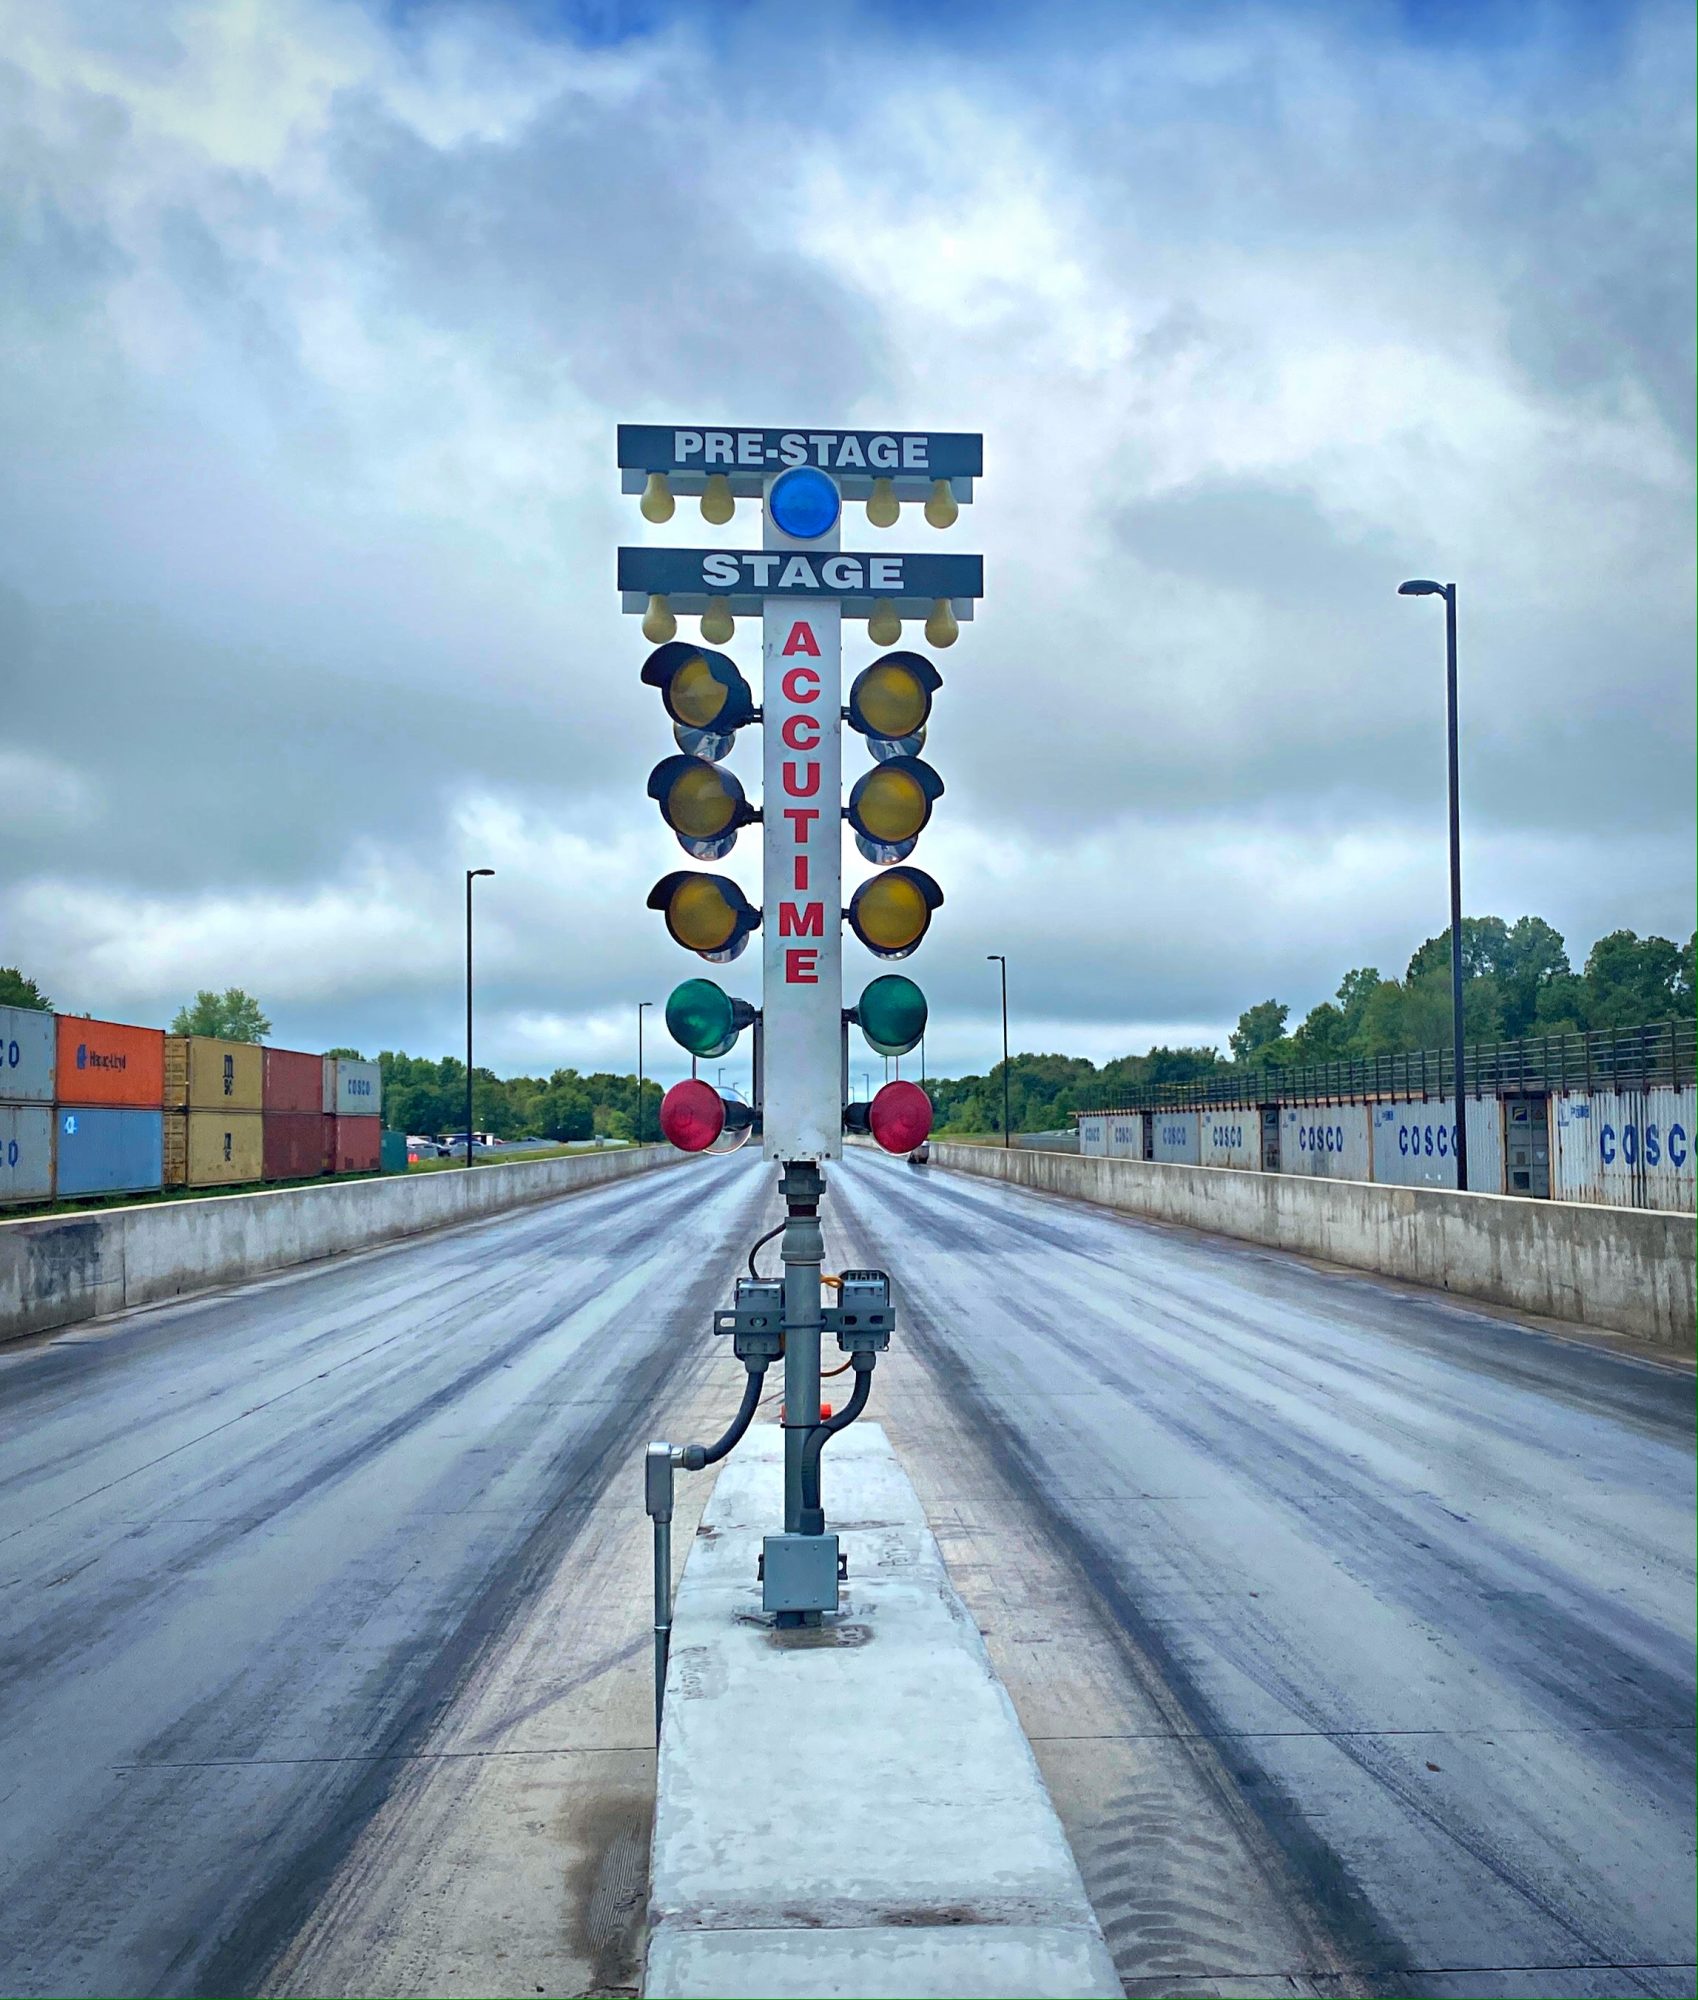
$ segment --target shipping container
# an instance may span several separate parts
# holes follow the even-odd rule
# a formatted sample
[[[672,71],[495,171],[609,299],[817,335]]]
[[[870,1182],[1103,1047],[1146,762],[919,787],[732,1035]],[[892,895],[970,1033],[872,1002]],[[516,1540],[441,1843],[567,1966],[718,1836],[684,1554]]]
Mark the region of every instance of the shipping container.
[[[267,1112],[323,1114],[325,1058],[318,1055],[268,1047],[263,1050],[262,1108]]]
[[[53,1192],[53,1134],[55,1115],[52,1106],[32,1104],[0,1104],[0,1204],[49,1201]]]
[[[381,1148],[381,1122],[379,1118],[339,1116],[325,1121],[329,1143],[330,1171],[334,1173],[375,1172],[380,1168]]]
[[[1262,1148],[1261,1115],[1259,1106],[1212,1106],[1199,1113],[1199,1160],[1203,1166],[1256,1170],[1260,1169]]]
[[[163,1103],[168,1110],[260,1110],[263,1099],[264,1052],[258,1045],[207,1037],[170,1035],[165,1039]]]
[[[1279,1122],[1279,1160],[1282,1173],[1363,1181],[1371,1180],[1369,1106],[1360,1104],[1281,1106]]]
[[[53,1101],[56,1054],[55,1016],[43,1010],[0,1006],[0,1103],[37,1103],[50,1105]]]
[[[1102,1116],[1088,1116],[1078,1120],[1081,1156],[1102,1157],[1107,1153],[1107,1119]]]
[[[260,1112],[248,1110],[219,1111],[197,1110],[165,1114],[163,1179],[168,1186],[183,1185],[196,1188],[258,1183],[263,1177],[263,1120]]]
[[[1107,1118],[1104,1144],[1107,1156],[1143,1160],[1146,1156],[1146,1115],[1138,1112],[1113,1113]]]
[[[1456,1188],[1454,1100],[1429,1098],[1373,1104],[1371,1155],[1373,1181],[1384,1184]],[[1504,1105],[1498,1098],[1469,1098],[1466,1102],[1470,1192],[1504,1193],[1503,1136]],[[1522,1100],[1529,1113],[1543,1118],[1543,1100]],[[1527,1186],[1513,1191],[1525,1194],[1535,1192],[1530,1173]]]
[[[346,1117],[381,1117],[380,1069],[377,1062],[327,1056],[323,1058],[323,1110],[325,1114]]]
[[[163,1102],[164,1035],[162,1031],[61,1014],[56,1019],[56,1101],[68,1105],[104,1105],[159,1109]]]
[[[1157,1161],[1195,1165],[1199,1164],[1199,1114],[1195,1111],[1153,1111],[1149,1113],[1148,1156]]]
[[[309,1111],[266,1112],[263,1117],[262,1178],[267,1181],[308,1179],[322,1175],[326,1169],[326,1120],[317,1109]]]
[[[55,1195],[61,1199],[86,1195],[156,1190],[162,1186],[164,1112],[158,1108],[90,1107],[61,1105],[55,1110]],[[107,1039],[98,1045],[109,1050],[114,1044]]]
[[[1556,1189],[1562,1199],[1690,1212],[1695,1206],[1694,1138],[1698,1128],[1698,1092],[1688,1086],[1568,1094],[1556,1098]]]

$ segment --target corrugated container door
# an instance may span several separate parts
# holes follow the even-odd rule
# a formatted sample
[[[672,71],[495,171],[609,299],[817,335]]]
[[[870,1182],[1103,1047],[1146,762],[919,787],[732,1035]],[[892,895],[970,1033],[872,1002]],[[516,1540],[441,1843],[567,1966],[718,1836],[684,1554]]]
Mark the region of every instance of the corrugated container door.
[[[381,1126],[379,1118],[339,1117],[335,1120],[333,1173],[374,1172],[379,1169],[381,1156]]]
[[[1114,1114],[1107,1119],[1104,1145],[1108,1157],[1141,1159],[1145,1158],[1145,1114],[1133,1112]]]
[[[268,1112],[310,1113],[322,1116],[324,1109],[324,1057],[301,1052],[266,1047],[263,1051],[263,1109]]]
[[[204,1037],[189,1038],[189,1109],[259,1111],[263,1100],[263,1052],[258,1045]]]
[[[0,1204],[49,1201],[53,1192],[53,1137],[55,1118],[52,1106],[31,1104],[0,1104]]]
[[[199,1187],[259,1183],[263,1173],[263,1120],[257,1111],[219,1111],[201,1110],[188,1113],[188,1186]]]
[[[85,1195],[150,1191],[162,1186],[163,1111],[156,1109],[60,1106],[55,1111],[56,1194],[61,1198]]]
[[[1689,1085],[1683,1089],[1660,1087],[1645,1091],[1644,1159],[1647,1206],[1667,1211],[1692,1212],[1698,1199],[1698,1181],[1695,1177],[1693,1141],[1698,1124],[1698,1090]]]
[[[55,1016],[42,1010],[0,1006],[0,1103],[52,1103],[56,1060]]]
[[[1362,1181],[1372,1179],[1370,1106],[1360,1103],[1333,1103],[1320,1105],[1288,1105],[1280,1108],[1279,1155],[1282,1173]]]
[[[82,1105],[118,1105],[157,1109],[164,1103],[164,1033],[160,1031],[80,1017],[57,1016],[56,1021],[56,1090],[59,1103]]]
[[[172,1188],[186,1186],[188,1179],[188,1112],[174,1109],[163,1112],[162,1179],[164,1187]],[[167,1088],[171,1087],[168,1075]]]
[[[338,1117],[381,1118],[380,1065],[371,1061],[337,1058],[336,1063],[336,1102],[334,1108]]]
[[[267,1112],[263,1120],[263,1178],[267,1181],[306,1179],[321,1176],[325,1168],[325,1120],[320,1112],[315,1109],[308,1111]],[[319,1078],[315,1069],[313,1081],[316,1090]]]
[[[1200,1165],[1255,1171],[1260,1165],[1261,1137],[1259,1109],[1255,1106],[1212,1107],[1200,1113],[1199,1148]]]

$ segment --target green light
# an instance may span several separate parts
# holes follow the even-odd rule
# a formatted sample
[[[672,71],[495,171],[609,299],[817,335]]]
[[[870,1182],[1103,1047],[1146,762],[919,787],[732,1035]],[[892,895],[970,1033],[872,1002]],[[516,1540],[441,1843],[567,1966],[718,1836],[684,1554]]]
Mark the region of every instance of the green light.
[[[669,1032],[684,1049],[699,1057],[713,1057],[728,1050],[735,1039],[730,998],[714,981],[693,978],[674,988],[665,1005],[665,1021]]]
[[[925,1033],[928,1013],[926,998],[916,983],[901,975],[885,975],[873,980],[862,992],[856,1013],[866,1042],[877,1054],[894,1056],[913,1050]]]

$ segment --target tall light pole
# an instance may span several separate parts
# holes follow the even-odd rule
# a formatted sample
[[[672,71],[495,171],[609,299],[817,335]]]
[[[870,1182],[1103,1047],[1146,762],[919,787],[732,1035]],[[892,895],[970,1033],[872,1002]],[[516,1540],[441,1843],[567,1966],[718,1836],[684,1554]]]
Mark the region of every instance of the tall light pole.
[[[1010,1126],[1010,1085],[1006,955],[987,953],[987,962],[998,962],[1000,967],[1003,1053],[1003,1094],[1004,1104],[1003,1141],[1005,1149],[1011,1147]]]
[[[645,1001],[637,1004],[637,1095],[636,1142],[639,1146],[643,1141],[645,1126],[643,1098],[643,1015],[645,1010],[653,1006],[653,1002]]]
[[[1464,1024],[1458,751],[1456,585],[1417,578],[1400,584],[1398,594],[1412,596],[1442,595],[1446,605],[1448,794],[1449,812],[1450,922],[1455,1123],[1454,1146],[1458,1190],[1468,1190],[1468,1175],[1464,1065]]]
[[[476,878],[494,876],[494,869],[481,868],[466,870],[466,1088],[465,1099],[466,1121],[466,1145],[465,1166],[469,1169],[473,1163],[473,884]]]

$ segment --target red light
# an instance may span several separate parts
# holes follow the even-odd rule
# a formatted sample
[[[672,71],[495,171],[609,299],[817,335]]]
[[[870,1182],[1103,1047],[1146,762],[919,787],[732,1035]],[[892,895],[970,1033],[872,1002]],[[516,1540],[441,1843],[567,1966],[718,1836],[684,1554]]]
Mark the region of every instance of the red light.
[[[664,1095],[660,1109],[661,1132],[675,1148],[687,1152],[706,1151],[719,1136],[725,1122],[725,1106],[717,1090],[705,1081],[690,1079],[674,1085]]]
[[[908,1153],[929,1135],[933,1114],[929,1098],[916,1084],[906,1081],[894,1081],[884,1085],[873,1097],[868,1113],[869,1129],[876,1142],[886,1151],[898,1154]]]

